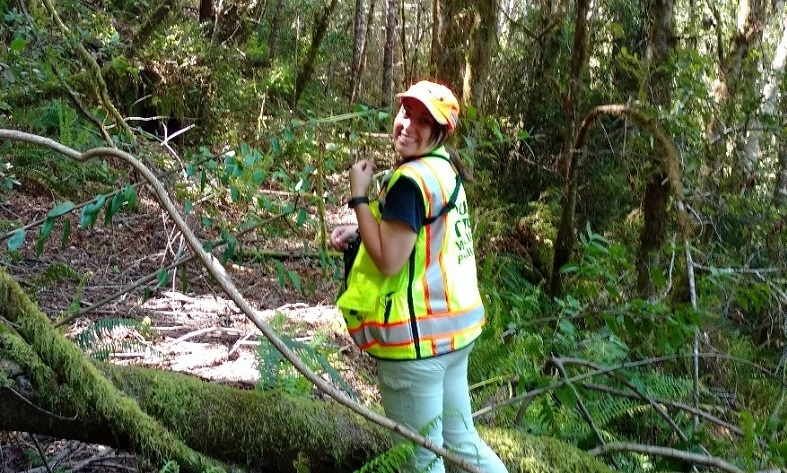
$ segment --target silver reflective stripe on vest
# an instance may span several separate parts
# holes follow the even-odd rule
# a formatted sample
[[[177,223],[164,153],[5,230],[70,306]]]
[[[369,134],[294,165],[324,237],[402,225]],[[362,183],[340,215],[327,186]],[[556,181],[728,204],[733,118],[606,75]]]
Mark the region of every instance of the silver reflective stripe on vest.
[[[450,341],[453,335],[459,330],[473,330],[485,322],[484,309],[481,304],[467,311],[456,314],[448,314],[444,316],[434,315],[429,318],[419,318],[417,322],[420,340],[446,340]],[[398,323],[385,325],[374,322],[369,322],[350,332],[353,339],[362,349],[366,349],[376,344],[383,345],[405,345],[413,342],[409,320]]]
[[[426,298],[425,302],[427,314],[447,312],[451,310],[448,300],[447,290],[445,283],[446,272],[442,259],[444,255],[443,250],[448,235],[445,223],[447,215],[431,224],[424,227],[425,237],[430,244],[424,249],[428,252],[425,256],[427,263],[426,269],[421,282],[424,288]],[[408,163],[408,167],[417,172],[422,181],[422,188],[427,189],[429,193],[428,198],[430,204],[426,210],[428,218],[438,214],[448,203],[450,195],[437,178],[437,171],[424,160]],[[440,195],[436,195],[439,191]]]

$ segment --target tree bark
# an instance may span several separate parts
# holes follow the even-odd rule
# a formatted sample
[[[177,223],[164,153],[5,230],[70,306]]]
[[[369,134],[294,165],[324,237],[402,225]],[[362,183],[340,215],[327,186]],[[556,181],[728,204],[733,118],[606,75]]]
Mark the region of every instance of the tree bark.
[[[200,23],[211,22],[215,14],[213,0],[200,0],[199,5],[199,14],[198,19]]]
[[[666,178],[662,170],[657,168],[648,175],[642,205],[644,212],[644,222],[641,231],[636,265],[637,273],[637,288],[640,296],[649,299],[656,297],[658,288],[651,276],[651,271],[660,270],[661,252],[666,243],[667,208],[669,189],[665,184]],[[650,104],[667,110],[671,102],[671,78],[666,66],[674,46],[674,7],[673,0],[650,0],[651,19],[648,28],[648,45],[646,55],[650,71],[646,86]],[[654,158],[663,159],[666,151],[655,143],[653,151]]]
[[[574,136],[577,125],[578,99],[583,72],[586,67],[587,59],[587,17],[590,6],[589,0],[577,0],[576,7],[575,32],[568,91],[564,102],[565,124],[564,136],[563,167],[566,171],[566,178],[562,203],[563,209],[556,239],[552,270],[550,276],[549,289],[550,295],[557,296],[562,295],[562,282],[559,269],[570,260],[575,236],[575,212],[578,183],[578,170],[581,154],[573,149]]]
[[[463,82],[463,75],[465,64],[465,54],[467,35],[472,25],[472,16],[467,13],[472,10],[474,2],[467,0],[434,0],[432,40],[430,59],[430,64],[434,78],[449,87],[457,95],[457,99],[462,103]]]
[[[397,0],[386,0],[386,14],[385,39],[383,51],[382,77],[381,92],[382,90],[381,106],[386,107],[390,106],[393,100],[393,66],[394,40],[396,36],[397,4]]]
[[[473,24],[470,34],[470,43],[464,72],[463,97],[463,106],[472,105],[478,109],[483,110],[483,104],[486,80],[489,69],[496,47],[497,37],[497,17],[500,7],[500,0],[482,0],[475,3],[473,14]]]
[[[357,74],[358,80],[352,93],[351,99],[351,103],[355,103],[358,99],[361,93],[362,79],[366,64],[366,51],[368,46],[368,42],[371,34],[371,30],[374,22],[374,11],[377,0],[370,0],[368,14],[366,18],[366,23],[364,36],[366,39],[361,50],[360,55]]]
[[[350,94],[351,102],[355,102],[361,79],[361,65],[363,58],[363,52],[365,51],[366,33],[366,11],[365,0],[356,0],[355,4],[353,56],[351,67],[351,85]]]
[[[270,63],[275,59],[277,51],[276,51],[281,20],[281,13],[283,6],[283,0],[277,0],[273,12],[273,17],[271,21],[271,27],[268,39],[268,59]]]
[[[717,42],[719,51],[718,77],[714,83],[712,92],[716,106],[706,129],[707,138],[710,145],[709,154],[703,163],[700,171],[702,180],[706,182],[728,162],[728,139],[716,139],[722,136],[723,123],[727,117],[722,115],[728,103],[749,89],[754,77],[759,74],[754,67],[746,67],[746,61],[753,46],[761,41],[767,14],[767,6],[765,0],[739,0],[737,11],[737,20],[736,31],[732,38],[728,54],[724,54],[722,43],[722,34],[719,29]],[[742,185],[748,173],[749,164],[743,159],[733,159],[731,165],[735,170]],[[715,20],[717,28],[721,29],[721,16],[714,7]],[[745,67],[752,72],[744,72]]]
[[[296,78],[295,91],[292,104],[291,105],[293,109],[296,107],[305,86],[310,79],[314,71],[317,54],[327,31],[331,16],[337,4],[337,0],[327,0],[331,3],[325,4],[321,14],[315,23],[315,26],[312,37],[312,41],[304,63]]]

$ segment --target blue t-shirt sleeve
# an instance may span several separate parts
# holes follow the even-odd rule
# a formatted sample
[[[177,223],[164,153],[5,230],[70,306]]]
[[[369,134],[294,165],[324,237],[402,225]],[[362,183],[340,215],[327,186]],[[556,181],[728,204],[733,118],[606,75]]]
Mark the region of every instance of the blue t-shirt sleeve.
[[[385,198],[385,204],[382,211],[382,220],[396,220],[401,221],[407,224],[418,234],[425,220],[425,209],[421,192],[418,186],[410,179],[406,177],[400,177],[387,192]]]

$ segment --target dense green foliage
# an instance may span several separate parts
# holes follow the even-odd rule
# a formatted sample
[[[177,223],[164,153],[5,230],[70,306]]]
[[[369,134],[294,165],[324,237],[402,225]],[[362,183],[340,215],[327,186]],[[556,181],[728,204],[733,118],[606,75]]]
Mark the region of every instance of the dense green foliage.
[[[635,104],[666,131],[679,153],[684,204],[693,219],[692,234],[682,235],[677,222],[678,202],[669,201],[666,240],[649,272],[658,294],[646,298],[638,291],[636,262],[644,220],[643,193],[654,166],[654,138],[621,116],[601,116],[581,151],[575,232],[578,245],[561,272],[565,292],[549,295],[547,288],[563,202],[565,171],[559,164],[574,136],[565,137],[566,105],[575,24],[572,14],[545,2],[516,6],[505,14],[485,97],[464,111],[454,145],[474,170],[475,182],[467,188],[474,205],[474,236],[489,324],[476,349],[471,374],[477,406],[487,407],[482,421],[519,428],[533,435],[556,437],[588,450],[613,441],[657,445],[724,458],[745,471],[787,465],[787,426],[783,413],[787,327],[787,210],[785,148],[784,68],[771,62],[786,27],[777,20],[784,12],[762,7],[762,39],[751,42],[737,70],[732,52],[746,39],[736,31],[733,1],[712,8],[676,1],[676,46],[662,71],[671,78],[671,104],[667,107],[648,104],[647,18],[650,11],[641,2],[598,1],[589,20],[589,59],[582,71],[577,121],[599,104]],[[174,196],[223,262],[256,261],[281,284],[308,294],[316,282],[270,256],[274,248],[258,242],[285,242],[285,251],[312,258],[324,279],[341,279],[340,257],[326,248],[327,214],[348,196],[341,172],[359,156],[374,156],[381,166],[392,160],[384,133],[391,125],[391,110],[374,108],[380,100],[381,37],[371,36],[360,102],[348,103],[354,2],[340,2],[316,58],[316,69],[293,107],[297,77],[311,45],[314,23],[324,7],[322,2],[261,2],[225,1],[214,20],[198,23],[195,2],[178,2],[166,13],[151,1],[62,1],[55,6],[69,33],[63,34],[43,6],[0,0],[0,82],[0,127],[35,133],[79,150],[110,145],[125,148],[156,166]],[[34,231],[19,228],[31,222],[0,220],[10,265],[28,245],[40,256],[48,239],[66,244],[74,231],[66,218],[81,201],[80,229],[108,223],[120,212],[137,212],[136,178],[112,162],[78,163],[38,147],[7,141],[0,144],[0,191],[4,199],[21,190],[54,197],[53,209]],[[685,460],[617,451],[598,457],[625,472],[689,471]],[[309,389],[273,353],[262,349],[263,384],[305,396]],[[100,88],[75,50],[84,45],[101,68],[109,96],[134,133],[126,137],[98,96]],[[315,366],[334,378],[330,353],[290,340]],[[427,2],[403,2],[420,8],[401,9],[405,34],[417,34],[415,12],[428,13]],[[88,283],[76,267],[72,276],[83,285]],[[169,284],[165,271],[157,284]]]

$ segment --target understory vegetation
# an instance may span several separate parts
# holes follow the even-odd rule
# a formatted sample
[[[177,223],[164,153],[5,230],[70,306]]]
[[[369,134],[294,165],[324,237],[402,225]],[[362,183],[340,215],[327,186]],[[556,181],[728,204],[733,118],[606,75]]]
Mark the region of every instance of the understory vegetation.
[[[480,424],[561,440],[589,453],[614,470],[638,473],[689,471],[783,471],[787,462],[787,374],[787,158],[784,62],[785,2],[751,2],[748,21],[760,31],[756,39],[735,21],[741,5],[728,0],[714,6],[675,1],[671,52],[661,64],[652,63],[647,19],[658,13],[652,3],[604,0],[585,12],[586,57],[578,75],[573,74],[581,5],[588,2],[494,2],[499,24],[482,93],[464,106],[453,144],[472,169],[475,180],[466,187],[472,208],[473,235],[488,323],[471,359],[472,393]],[[97,249],[90,240],[95,231],[126,233],[138,217],[162,212],[144,178],[120,159],[105,154],[80,162],[31,136],[49,139],[78,152],[107,147],[127,151],[153,170],[205,248],[225,266],[252,267],[292,297],[334,301],[344,279],[342,256],[327,247],[329,230],[340,220],[349,192],[345,169],[359,158],[375,157],[379,169],[394,164],[388,132],[397,106],[385,92],[382,64],[386,4],[398,17],[392,84],[395,92],[416,79],[439,75],[428,50],[432,1],[379,2],[371,12],[364,70],[353,63],[355,1],[225,1],[212,4],[213,14],[200,19],[204,1],[93,0],[50,2],[0,0],[0,129],[28,134],[0,138],[0,188],[2,263],[8,273],[77,247],[92,255],[121,249]],[[105,333],[122,325],[144,334],[151,320],[120,313],[108,318],[91,315],[83,296],[99,278],[91,268],[63,260],[49,263],[23,285],[34,300],[48,287],[67,287],[67,296],[45,312],[61,331],[82,320],[76,342],[87,356],[105,361],[111,353],[137,350],[139,345],[106,341]],[[168,258],[133,290],[143,299],[171,287],[183,293],[221,290],[202,276],[184,243],[175,251],[173,240],[156,243]],[[273,321],[285,342],[312,369],[352,396],[354,388],[337,366],[337,351],[318,337],[304,342],[287,333],[286,320]],[[279,389],[295,396],[315,396],[311,384],[268,344],[259,347],[260,389]],[[397,449],[367,465],[367,471],[387,471],[403,454]],[[43,205],[48,209],[32,219],[18,219],[11,205]],[[112,257],[100,263],[109,272],[124,273],[134,262]],[[659,86],[654,77],[667,77],[669,100],[651,96]],[[151,467],[175,472],[175,463]],[[10,385],[0,369],[0,389]]]

